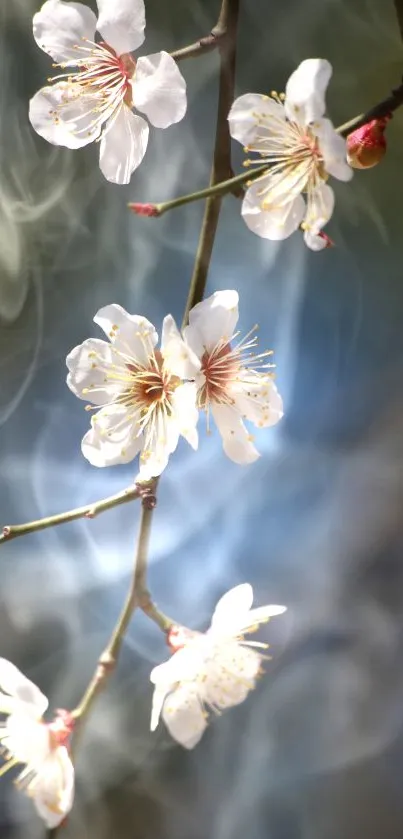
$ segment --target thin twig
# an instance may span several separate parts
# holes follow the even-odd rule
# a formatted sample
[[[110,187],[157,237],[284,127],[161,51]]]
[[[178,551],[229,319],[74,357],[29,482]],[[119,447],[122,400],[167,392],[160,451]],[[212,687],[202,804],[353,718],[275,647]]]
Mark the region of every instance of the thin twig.
[[[199,57],[201,54],[210,52],[216,49],[219,45],[220,41],[220,36],[214,35],[212,31],[209,35],[200,39],[199,41],[170,53],[173,58],[178,62],[188,58]]]
[[[143,502],[142,513],[131,583],[124,605],[110,639],[97,664],[96,670],[80,702],[72,713],[76,719],[80,720],[87,715],[95,699],[104,686],[106,681],[116,666],[123,640],[125,634],[134,611],[138,607],[144,610],[160,627],[164,632],[168,631],[173,622],[153,605],[147,589],[146,575],[148,548],[153,510],[153,507]]]
[[[221,180],[202,190],[180,196],[169,201],[157,204],[128,203],[128,207],[139,215],[145,215],[153,217],[157,217],[172,209],[212,196],[223,196],[229,193],[233,194],[235,188],[239,188],[258,177],[270,168],[267,163],[226,180]]]
[[[81,518],[86,518],[91,519],[104,512],[117,506],[139,498],[144,492],[146,485],[141,486],[135,485],[107,498],[95,502],[72,510],[26,523],[17,525],[8,525],[3,528],[3,532],[0,535],[0,544],[21,536],[72,521]]]

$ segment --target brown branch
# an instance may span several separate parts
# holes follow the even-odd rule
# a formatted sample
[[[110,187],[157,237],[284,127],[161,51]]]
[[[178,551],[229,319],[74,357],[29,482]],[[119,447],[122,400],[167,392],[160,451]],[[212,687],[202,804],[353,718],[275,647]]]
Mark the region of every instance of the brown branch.
[[[346,137],[355,130],[374,119],[379,119],[392,113],[403,104],[403,83],[398,87],[391,91],[390,95],[374,106],[372,108],[340,126],[336,130],[341,136]]]
[[[214,31],[220,33],[219,49],[220,63],[218,106],[216,133],[212,169],[210,179],[210,187],[228,179],[232,176],[231,161],[231,142],[227,117],[234,98],[236,50],[236,38],[239,8],[239,0],[223,0],[219,19]],[[222,200],[222,195],[207,197],[196,257],[183,319],[183,325],[187,325],[189,312],[203,297],[217,229]]]
[[[72,712],[77,721],[83,719],[88,713],[99,692],[104,688],[105,683],[116,666],[125,634],[135,609],[140,608],[152,619],[158,624],[163,631],[167,632],[174,622],[162,613],[152,602],[147,587],[147,561],[150,532],[154,505],[150,505],[144,498],[142,508],[142,513],[131,583],[123,608],[107,645],[99,659],[93,676],[79,704]]]
[[[204,53],[210,52],[222,46],[225,39],[229,40],[233,40],[229,24],[230,23],[228,11],[225,7],[226,4],[223,2],[219,18],[216,24],[208,35],[200,39],[194,43],[171,53],[171,55],[177,62],[189,58],[197,57]]]
[[[395,9],[399,27],[401,36],[403,40],[403,0],[394,0]]]

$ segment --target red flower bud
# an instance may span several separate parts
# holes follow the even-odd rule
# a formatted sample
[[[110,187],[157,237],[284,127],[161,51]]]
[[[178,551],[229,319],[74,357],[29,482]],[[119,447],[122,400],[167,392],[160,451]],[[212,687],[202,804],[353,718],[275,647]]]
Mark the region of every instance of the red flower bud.
[[[347,158],[349,163],[353,168],[362,169],[370,168],[378,164],[385,154],[387,145],[384,133],[386,126],[393,115],[389,114],[384,117],[372,120],[350,134],[347,138]]]

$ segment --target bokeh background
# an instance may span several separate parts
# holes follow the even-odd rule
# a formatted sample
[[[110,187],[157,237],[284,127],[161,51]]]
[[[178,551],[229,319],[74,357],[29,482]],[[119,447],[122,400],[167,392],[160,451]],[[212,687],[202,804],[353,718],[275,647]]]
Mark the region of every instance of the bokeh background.
[[[68,839],[239,839],[355,839],[401,839],[403,832],[402,780],[403,764],[403,520],[403,241],[403,114],[396,113],[388,130],[389,154],[378,168],[356,175],[350,185],[335,183],[337,207],[328,231],[338,246],[318,254],[307,251],[299,234],[281,244],[262,241],[245,228],[235,198],[225,200],[207,290],[232,287],[240,291],[242,331],[259,321],[261,345],[276,349],[277,382],[285,400],[286,416],[279,426],[259,434],[260,461],[244,469],[225,459],[218,435],[202,432],[199,453],[181,445],[162,479],[151,541],[150,585],[161,608],[192,627],[205,627],[217,598],[232,585],[249,580],[259,603],[284,602],[290,611],[262,633],[273,643],[274,659],[250,700],[214,722],[196,750],[189,754],[171,742],[162,726],[154,736],[148,732],[151,694],[149,670],[167,655],[163,637],[141,614],[133,618],[116,676],[94,708],[79,749],[77,800],[64,835]],[[28,100],[50,74],[50,62],[31,38],[35,0],[14,0],[0,6],[0,523],[15,523],[55,513],[117,492],[132,481],[136,464],[102,470],[91,467],[82,457],[79,444],[89,417],[65,385],[65,356],[74,345],[98,331],[91,319],[99,307],[113,301],[160,324],[167,311],[181,319],[202,216],[201,203],[179,209],[158,220],[135,218],[126,209],[127,200],[163,200],[207,184],[214,135],[218,56],[211,54],[181,64],[188,83],[189,107],[185,121],[164,131],[154,130],[144,162],[126,189],[108,184],[99,173],[95,146],[76,152],[51,147],[33,134],[27,119]],[[119,507],[92,521],[80,521],[4,544],[0,552],[0,654],[13,661],[49,694],[53,706],[73,707],[81,696],[120,609],[132,565],[139,511],[135,504]],[[279,90],[300,60],[317,55],[330,59],[335,70],[328,94],[328,112],[338,125],[383,98],[400,80],[403,68],[403,45],[392,0],[243,0],[240,24],[237,92]],[[208,32],[218,16],[219,0],[147,0],[147,39],[140,53],[179,48]],[[5,776],[0,785],[1,839],[38,839],[46,834],[32,807]],[[234,168],[241,167],[241,149],[234,147]]]

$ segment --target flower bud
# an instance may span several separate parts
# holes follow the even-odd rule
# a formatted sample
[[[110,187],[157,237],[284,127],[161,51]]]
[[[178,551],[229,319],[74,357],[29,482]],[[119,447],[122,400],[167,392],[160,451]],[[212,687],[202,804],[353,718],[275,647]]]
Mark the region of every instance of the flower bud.
[[[391,114],[378,119],[372,120],[351,133],[347,138],[347,158],[348,162],[353,168],[362,169],[370,168],[376,165],[383,157],[386,151],[387,144],[384,134],[385,129],[392,115]]]

